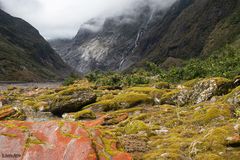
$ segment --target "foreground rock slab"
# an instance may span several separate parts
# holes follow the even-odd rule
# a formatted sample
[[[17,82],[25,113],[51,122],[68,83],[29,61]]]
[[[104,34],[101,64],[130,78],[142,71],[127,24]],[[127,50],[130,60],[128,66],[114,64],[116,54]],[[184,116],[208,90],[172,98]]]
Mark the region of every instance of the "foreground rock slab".
[[[53,121],[45,122],[33,122],[11,121],[2,121],[0,125],[0,153],[5,154],[1,156],[11,157],[17,160],[19,159],[24,160],[30,159],[39,160],[47,159],[56,160],[62,159],[67,160],[79,159],[77,160],[92,160],[99,159],[103,160],[107,159],[120,160],[132,160],[131,156],[127,153],[122,152],[118,149],[116,144],[110,136],[104,133],[100,130],[96,128],[92,127],[88,124],[72,122]],[[105,142],[106,139],[111,140],[109,144]]]

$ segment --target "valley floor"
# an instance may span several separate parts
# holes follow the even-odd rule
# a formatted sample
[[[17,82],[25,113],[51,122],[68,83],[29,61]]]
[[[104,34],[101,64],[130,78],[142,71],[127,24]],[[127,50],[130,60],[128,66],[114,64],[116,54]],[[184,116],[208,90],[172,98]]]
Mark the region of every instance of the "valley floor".
[[[138,160],[142,159],[147,160],[200,160],[204,159],[209,160],[239,160],[240,154],[240,78],[229,79],[218,77],[197,79],[178,84],[171,84],[164,82],[153,82],[148,84],[131,86],[101,86],[91,83],[87,80],[80,80],[69,86],[61,86],[45,88],[40,87],[7,87],[7,89],[1,91],[0,100],[3,105],[0,109],[0,153],[7,154],[16,154],[20,156],[19,159],[80,159],[86,160],[103,159],[126,160],[134,159]]]

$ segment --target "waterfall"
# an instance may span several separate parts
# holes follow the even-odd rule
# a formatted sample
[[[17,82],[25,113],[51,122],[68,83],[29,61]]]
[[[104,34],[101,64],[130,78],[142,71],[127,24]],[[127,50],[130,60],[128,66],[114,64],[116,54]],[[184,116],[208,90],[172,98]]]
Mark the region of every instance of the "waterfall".
[[[137,36],[134,43],[134,47],[131,49],[130,54],[134,53],[134,51],[138,46],[141,39],[144,33],[151,21],[155,12],[155,10],[152,10],[147,21],[146,22],[146,23],[141,26],[137,34]],[[121,60],[119,66],[119,70],[121,70],[122,66],[126,60],[126,57],[128,57],[123,54],[121,58]]]

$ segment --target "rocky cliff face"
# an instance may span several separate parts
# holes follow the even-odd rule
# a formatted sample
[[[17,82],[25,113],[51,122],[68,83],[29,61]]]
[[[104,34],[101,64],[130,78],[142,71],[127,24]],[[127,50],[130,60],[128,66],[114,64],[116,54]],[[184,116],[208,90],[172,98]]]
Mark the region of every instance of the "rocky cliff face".
[[[162,19],[166,12],[166,10],[155,10],[146,3],[142,4],[137,4],[133,11],[119,16],[114,17],[110,17],[104,20],[103,24],[98,24],[103,20],[99,19],[93,19],[82,25],[77,34],[69,44],[69,41],[64,45],[62,40],[57,40],[49,42],[63,58],[68,64],[70,64],[77,70],[84,73],[94,70],[98,69],[106,71],[107,70],[123,70],[128,67],[133,63],[130,62],[126,63],[127,57],[134,53],[135,49],[139,46],[139,43],[144,34],[153,23]],[[101,25],[100,29],[96,30],[96,26]]]
[[[187,59],[202,55],[203,53],[207,54],[231,41],[240,33],[239,29],[239,20],[233,18],[239,17],[239,0],[234,0],[230,1],[226,0],[204,0],[200,1],[192,0],[178,0],[169,8],[157,10],[150,7],[148,3],[144,3],[140,5],[136,5],[134,14],[130,13],[115,17],[107,18],[104,22],[101,29],[96,31],[92,28],[99,25],[97,19],[93,19],[82,26],[74,39],[67,42],[65,46],[61,44],[61,48],[56,40],[52,45],[68,64],[69,64],[79,71],[85,73],[94,70],[99,69],[104,71],[109,70],[124,70],[132,66],[142,66],[147,61],[151,61],[160,64],[170,57],[179,59]],[[225,36],[219,36],[223,34]]]
[[[1,10],[0,11],[0,80],[5,81],[12,81],[10,80],[19,81],[28,81],[51,80],[58,79],[65,76],[70,71],[70,67],[67,66],[46,41],[39,33],[35,28],[23,20],[18,18],[13,17]]]

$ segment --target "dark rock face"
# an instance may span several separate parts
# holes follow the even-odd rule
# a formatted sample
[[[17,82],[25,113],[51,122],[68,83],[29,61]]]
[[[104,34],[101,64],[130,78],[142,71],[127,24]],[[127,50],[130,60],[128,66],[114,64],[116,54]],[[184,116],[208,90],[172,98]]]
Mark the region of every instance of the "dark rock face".
[[[235,34],[223,35],[228,38],[219,37],[222,33],[222,29],[227,17],[232,16],[235,11],[240,8],[238,0],[204,0],[200,1],[194,0],[177,0],[170,8],[166,8],[162,10],[153,10],[146,4],[136,7],[135,15],[131,14],[108,18],[105,21],[102,28],[98,30],[88,29],[98,23],[98,19],[91,20],[82,26],[76,36],[71,42],[67,42],[62,45],[62,42],[55,41],[52,45],[68,64],[77,70],[84,73],[95,70],[116,70],[124,70],[133,67],[142,66],[147,61],[152,61],[159,64],[163,63],[168,57],[179,59],[187,59],[205,54],[209,52],[217,46],[218,48],[226,44],[232,37],[228,35],[234,35],[240,34],[239,28],[239,24],[235,22],[231,24],[232,30],[228,31],[224,31],[226,34],[231,32]],[[212,43],[214,39],[214,45]]]
[[[0,11],[0,81],[12,81],[10,80],[18,81],[29,81],[48,80],[52,80],[60,78],[65,76],[70,71],[70,67],[67,66],[55,52],[48,43],[39,33],[35,28],[23,20],[18,18],[13,17],[1,10]]]
[[[219,22],[232,13],[237,5],[237,0],[230,1],[224,0],[225,1],[219,0],[216,1],[212,0],[204,0],[200,1],[192,0],[180,0],[170,9],[162,21],[157,24],[148,30],[150,31],[145,34],[144,40],[140,42],[141,49],[140,47],[137,52],[145,53],[146,57],[145,60],[149,59],[155,62],[163,62],[167,57],[184,58],[190,58],[195,57],[200,55],[208,41],[208,38],[213,31]],[[150,48],[150,44],[155,44]],[[144,46],[148,46],[148,48],[143,48]]]

